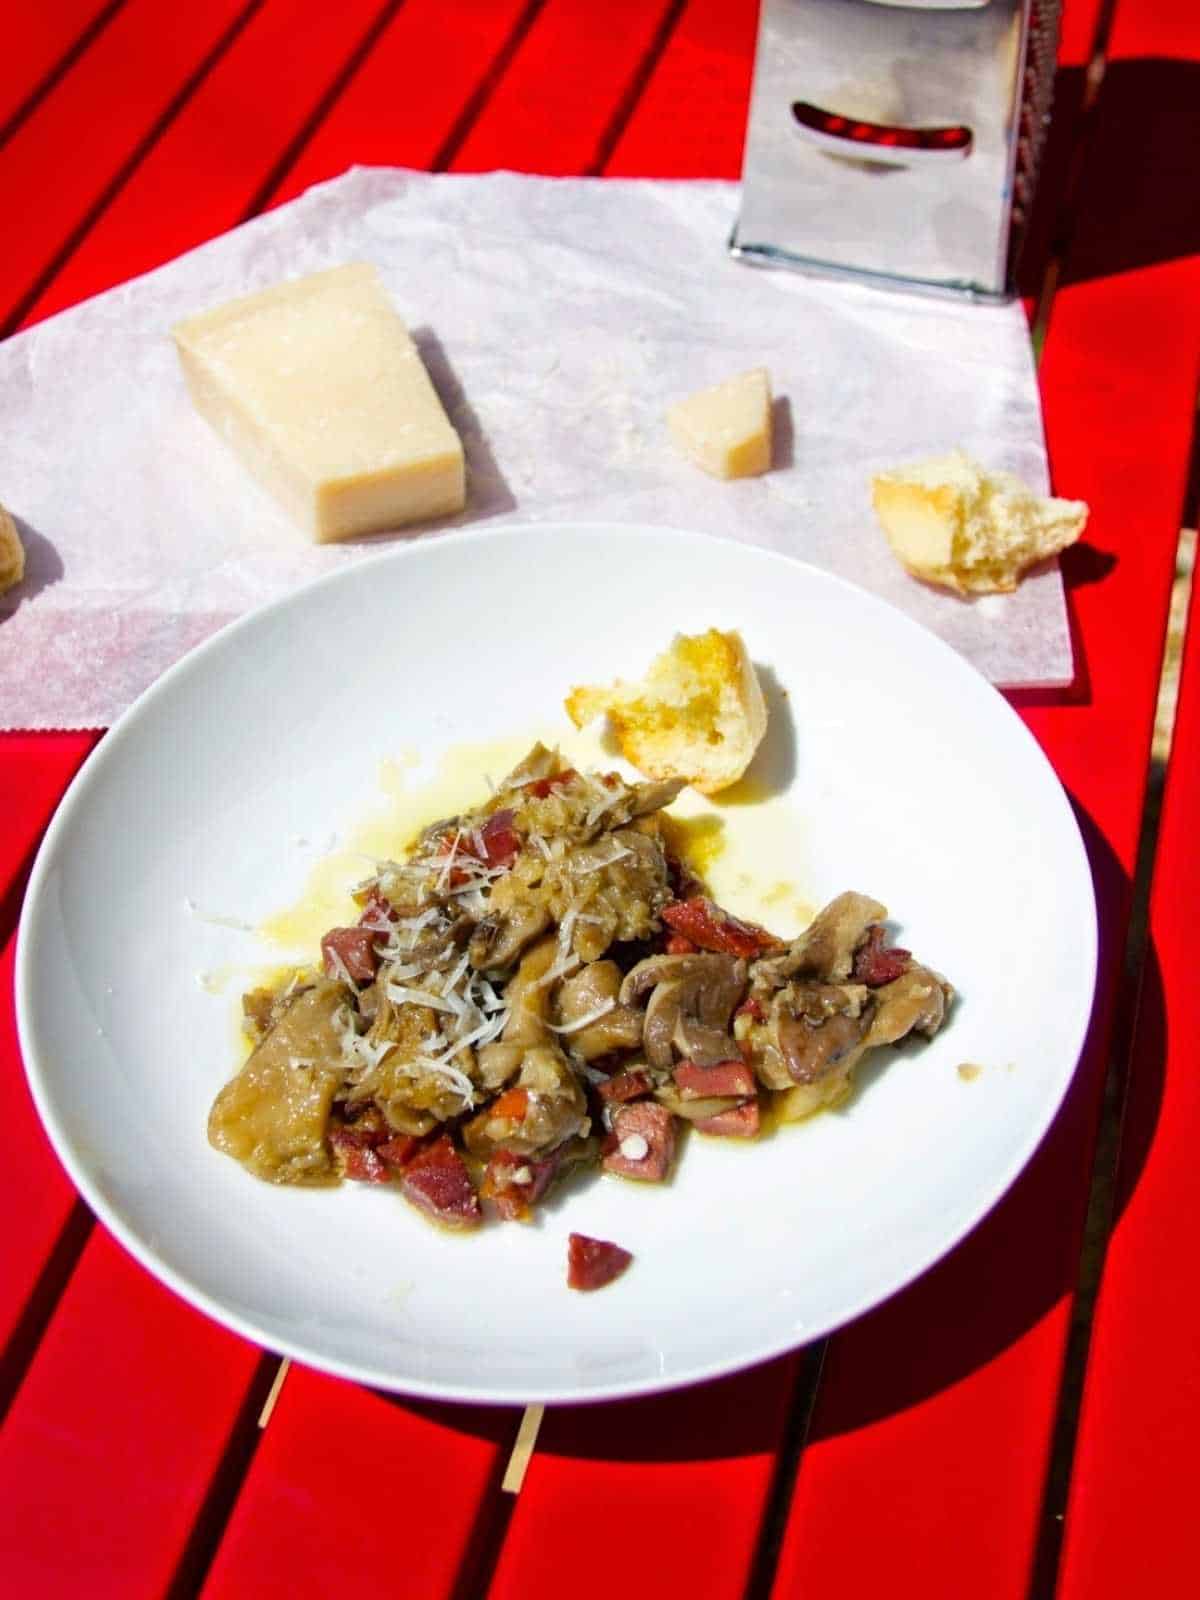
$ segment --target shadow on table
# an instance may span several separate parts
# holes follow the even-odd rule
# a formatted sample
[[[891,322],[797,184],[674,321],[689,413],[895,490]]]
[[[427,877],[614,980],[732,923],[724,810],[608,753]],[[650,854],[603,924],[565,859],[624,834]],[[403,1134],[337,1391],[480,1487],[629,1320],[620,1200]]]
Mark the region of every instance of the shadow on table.
[[[1082,1059],[1061,1110],[1029,1165],[996,1207],[957,1248],[912,1285],[832,1339],[808,1443],[855,1429],[913,1406],[994,1361],[1075,1292],[1080,1270],[1080,1230],[1088,1201],[1094,1128],[1111,1049],[1123,954],[1123,936],[1130,891],[1129,879],[1088,816],[1078,815],[1092,864],[1101,919],[1100,975],[1097,998]],[[1149,948],[1143,975],[1134,1063],[1150,1112],[1136,1138],[1122,1149],[1122,1187],[1115,1197],[1114,1224],[1133,1192],[1148,1155],[1161,1102],[1166,1044],[1166,1018],[1161,976],[1153,948]],[[1128,1020],[1118,1010],[1115,1019],[1118,1043]],[[880,1360],[882,1350],[895,1353],[891,1361]]]
[[[1073,231],[1061,281],[1063,285],[1138,270],[1200,253],[1200,187],[1195,180],[1195,152],[1200,146],[1200,64],[1148,57],[1113,61],[1105,72],[1091,124],[1091,142],[1086,179],[1074,204]],[[1113,226],[1115,210],[1119,215],[1119,226]]]
[[[64,572],[63,562],[55,546],[44,536],[23,519],[14,515],[14,521],[25,552],[25,569],[22,582],[0,597],[0,625],[24,603],[62,579]]]

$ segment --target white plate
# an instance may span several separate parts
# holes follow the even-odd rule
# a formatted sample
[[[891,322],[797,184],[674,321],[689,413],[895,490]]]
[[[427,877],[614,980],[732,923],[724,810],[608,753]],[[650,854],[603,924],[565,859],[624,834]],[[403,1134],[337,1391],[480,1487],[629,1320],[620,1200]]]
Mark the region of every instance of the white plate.
[[[58,1153],[88,1202],[141,1263],[195,1305],[242,1334],[317,1367],[410,1394],[490,1402],[569,1401],[646,1393],[729,1372],[815,1338],[883,1300],[953,1246],[1001,1196],[1033,1152],[1063,1098],[1089,1020],[1097,935],[1090,873],[1071,809],[1050,767],[1009,705],[949,648],[879,601],[833,577],[758,549],[652,527],[543,525],[428,540],[337,573],[229,627],[167,673],[104,739],[60,806],[35,866],[20,931],[16,982],[20,1036],[35,1100]],[[961,994],[950,1023],[933,1043],[899,1050],[847,1106],[754,1146],[691,1139],[674,1181],[659,1191],[605,1178],[572,1190],[533,1226],[492,1226],[464,1239],[433,1230],[388,1187],[285,1190],[257,1182],[205,1143],[207,1108],[234,1064],[233,994],[206,994],[197,973],[247,960],[247,934],[196,919],[188,903],[256,923],[299,897],[308,864],[295,842],[351,828],[378,799],[380,761],[407,745],[430,750],[558,721],[567,686],[637,672],[673,630],[737,626],[782,687],[764,759],[796,813],[796,861],[813,900],[855,887],[888,903],[902,943],[947,975]],[[565,1289],[566,1234],[572,1229],[621,1242],[636,1254],[629,1273],[597,1295]],[[754,830],[755,808],[730,808],[730,827]]]

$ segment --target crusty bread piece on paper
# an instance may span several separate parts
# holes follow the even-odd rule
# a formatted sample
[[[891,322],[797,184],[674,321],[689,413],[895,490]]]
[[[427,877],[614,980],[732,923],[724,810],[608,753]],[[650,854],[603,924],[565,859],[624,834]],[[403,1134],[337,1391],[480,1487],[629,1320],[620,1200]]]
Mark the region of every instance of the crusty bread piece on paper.
[[[1013,591],[1028,568],[1077,541],[1086,524],[1089,509],[1084,502],[1038,496],[1013,474],[988,469],[961,451],[874,475],[871,481],[874,510],[895,555],[913,576],[965,595]]]
[[[607,713],[623,756],[642,773],[656,779],[683,778],[702,793],[712,794],[735,783],[745,773],[766,731],[767,711],[762,691],[740,634],[713,629],[696,636],[677,635],[668,650],[655,659],[644,679],[636,683],[617,682],[610,687],[582,686],[573,688],[564,705],[576,727]]]
[[[25,553],[12,515],[0,504],[0,594],[20,583],[24,575],[25,565]]]

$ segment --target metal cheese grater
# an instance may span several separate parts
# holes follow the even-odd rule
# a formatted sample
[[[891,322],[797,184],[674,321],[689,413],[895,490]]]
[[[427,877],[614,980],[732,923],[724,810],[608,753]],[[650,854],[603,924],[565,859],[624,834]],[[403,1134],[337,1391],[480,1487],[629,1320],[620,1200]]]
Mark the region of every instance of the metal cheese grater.
[[[1030,205],[1049,119],[1061,0],[763,0],[743,176],[742,205],[730,248],[746,261],[852,276],[895,287],[997,299],[1008,292]]]

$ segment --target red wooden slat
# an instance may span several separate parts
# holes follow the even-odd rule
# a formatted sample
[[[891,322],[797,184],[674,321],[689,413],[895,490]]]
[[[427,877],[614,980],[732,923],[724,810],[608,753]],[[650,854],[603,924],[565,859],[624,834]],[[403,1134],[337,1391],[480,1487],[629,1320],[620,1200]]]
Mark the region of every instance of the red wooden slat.
[[[205,1320],[153,1281],[105,1233],[93,1234],[7,1419],[0,1443],[0,1558],[5,1592],[61,1597],[85,1593],[94,1600],[137,1600],[162,1595],[181,1560],[260,1363],[259,1352]]]
[[[313,184],[336,176],[354,164],[429,168],[467,103],[484,82],[497,55],[521,19],[529,0],[457,0],[449,7],[440,0],[408,0],[272,196],[272,205],[294,197]]]
[[[61,64],[110,7],[112,0],[58,0],[54,6],[14,6],[6,13],[4,25],[4,70],[0,77],[0,131],[26,101]]]
[[[480,171],[501,168],[554,175],[575,175],[588,169],[621,98],[670,9],[669,0],[614,0],[600,8],[591,0],[550,0],[526,36],[494,93],[451,163],[452,171]]]
[[[252,0],[211,0],[204,6],[164,7],[155,0],[131,0],[0,153],[0,214],[21,224],[6,226],[4,251],[0,252],[0,322],[9,317],[113,181],[137,144],[147,137],[200,64]],[[186,183],[186,174],[177,174],[175,181]]]
[[[470,1561],[479,1508],[488,1505],[518,1426],[518,1412],[406,1403],[296,1367],[288,1377],[203,1590],[204,1600],[290,1599],[297,1594],[401,1594],[428,1599],[478,1591],[458,1584]]]
[[[690,0],[604,171],[607,176],[656,176],[686,178],[736,178],[740,175],[758,16],[757,0]]]
[[[1200,1012],[1191,957],[1194,910],[1200,879],[1194,842],[1200,795],[1200,600],[1194,592],[1151,901],[1151,950],[1143,982],[1122,1133],[1115,1220],[1096,1310],[1068,1504],[1058,1593],[1061,1600],[1112,1600],[1131,1593],[1175,1595],[1191,1590],[1200,1553],[1190,1496],[1200,1404],[1196,1351],[1200,1341],[1200,1304],[1189,1267],[1200,1184],[1195,1156],[1200,1131],[1196,1041]],[[1116,183],[1130,185],[1163,264],[1137,273],[1146,323],[1176,345],[1174,366],[1190,366],[1194,393],[1200,334],[1200,217],[1190,179],[1178,186],[1198,138],[1195,81],[1200,78],[1200,18],[1191,4],[1172,2],[1120,10],[1113,32],[1114,55],[1103,91],[1128,116],[1140,107],[1164,132],[1162,162],[1148,171],[1135,165],[1137,153],[1115,142],[1105,151]],[[1072,291],[1077,296],[1096,294],[1099,286],[1087,283]]]
[[[966,1246],[910,1291],[833,1341],[781,1558],[777,1596],[865,1591],[897,1571],[920,1571],[925,1595],[1024,1596],[1037,1542],[1086,1193],[1085,1185],[1138,837],[1144,776],[1195,390],[1195,341],[1184,334],[1199,302],[1200,286],[1185,268],[1159,267],[1069,286],[1055,302],[1042,370],[1049,440],[1057,483],[1094,506],[1088,545],[1065,562],[1082,650],[1083,681],[1069,698],[1018,696],[1025,716],[1083,809],[1102,911],[1102,995],[1090,1046],[1064,1113],[1024,1179]],[[1079,261],[1099,261],[1105,238],[1124,233],[1137,200],[1112,180],[1099,145],[1090,150],[1067,280]],[[853,1486],[872,1484],[872,1539],[854,1539]],[[1154,129],[1146,125],[1132,160],[1153,166]]]
[[[266,0],[120,191],[27,314],[29,323],[154,267],[236,224],[383,8],[385,0],[345,0],[337,6],[313,6],[306,0]]]
[[[736,1597],[746,1593],[799,1364],[787,1358],[724,1381],[649,1400],[548,1413],[513,1515],[488,1600],[519,1600],[558,1592],[569,1555],[585,1539],[596,1538],[596,1566],[580,1564],[570,1588],[579,1595]]]
[[[28,735],[0,733],[0,771],[3,775],[3,798],[0,802],[0,1053],[0,1125],[6,1129],[6,1158],[0,1165],[0,1210],[20,1223],[0,1230],[0,1351],[8,1346],[74,1206],[75,1193],[48,1145],[29,1097],[16,1036],[13,1000],[13,968],[16,924],[25,880],[25,867],[65,787],[97,738],[94,734]]]
[[[1200,1561],[1194,1510],[1195,1450],[1200,1427],[1200,1302],[1193,1268],[1195,1217],[1200,1207],[1200,1062],[1200,996],[1194,974],[1195,909],[1200,897],[1200,862],[1195,849],[1196,818],[1200,815],[1200,592],[1194,595],[1171,764],[1164,804],[1151,911],[1152,956],[1144,982],[1122,1138],[1115,1230],[1110,1240],[1094,1324],[1065,1531],[1059,1600],[1113,1600],[1131,1594],[1173,1595],[1188,1592]]]

